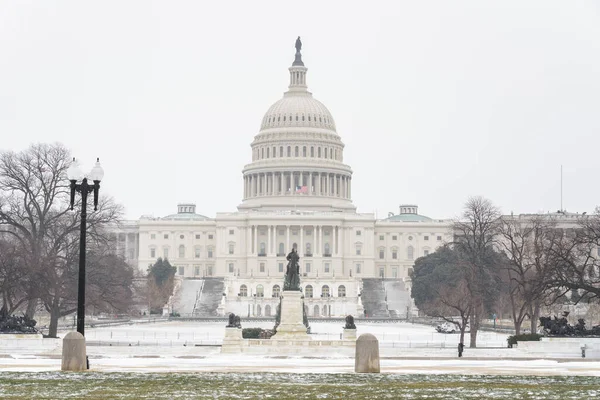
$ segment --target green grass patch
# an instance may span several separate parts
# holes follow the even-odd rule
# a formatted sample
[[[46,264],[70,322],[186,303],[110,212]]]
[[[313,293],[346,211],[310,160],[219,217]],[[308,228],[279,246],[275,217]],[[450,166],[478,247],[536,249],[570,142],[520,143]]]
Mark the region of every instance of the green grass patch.
[[[95,399],[343,399],[536,399],[542,400],[585,399],[600,397],[600,377],[533,377],[499,376],[427,375],[371,374],[350,374],[222,373],[74,373],[47,372],[43,373],[4,373],[0,375],[0,399],[72,399],[76,398]]]

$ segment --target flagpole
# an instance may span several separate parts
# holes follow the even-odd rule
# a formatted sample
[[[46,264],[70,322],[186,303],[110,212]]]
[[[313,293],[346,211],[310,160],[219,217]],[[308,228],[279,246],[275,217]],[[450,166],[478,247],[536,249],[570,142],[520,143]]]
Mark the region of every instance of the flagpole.
[[[561,213],[563,210],[563,167],[561,163],[560,176],[560,207]]]

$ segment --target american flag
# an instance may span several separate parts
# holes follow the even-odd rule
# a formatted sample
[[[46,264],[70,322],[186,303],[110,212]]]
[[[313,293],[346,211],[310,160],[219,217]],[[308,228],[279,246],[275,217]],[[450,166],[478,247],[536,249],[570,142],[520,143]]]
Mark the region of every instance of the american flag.
[[[296,193],[307,194],[308,192],[308,187],[306,186],[296,186]]]

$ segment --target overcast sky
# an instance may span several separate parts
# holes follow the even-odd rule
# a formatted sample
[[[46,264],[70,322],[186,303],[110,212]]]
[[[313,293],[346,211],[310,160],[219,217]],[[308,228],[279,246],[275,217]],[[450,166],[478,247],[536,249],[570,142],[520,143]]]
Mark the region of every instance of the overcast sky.
[[[483,195],[509,214],[560,209],[560,169],[563,164],[564,208],[574,212],[592,211],[600,202],[600,8],[595,1],[308,1],[296,2],[278,1],[16,1],[0,0],[0,149],[22,150],[34,142],[63,142],[88,170],[99,156],[106,171],[101,193],[112,195],[125,206],[129,219],[145,214],[160,216],[176,212],[177,202],[194,201],[200,214],[235,211],[243,192],[242,167],[251,161],[251,144],[265,112],[288,88],[288,69],[294,58],[294,40],[301,35],[309,90],[330,109],[345,146],[344,159],[353,169],[353,200],[359,212],[397,213],[400,203],[417,203],[421,214],[436,218],[455,218],[468,196]]]

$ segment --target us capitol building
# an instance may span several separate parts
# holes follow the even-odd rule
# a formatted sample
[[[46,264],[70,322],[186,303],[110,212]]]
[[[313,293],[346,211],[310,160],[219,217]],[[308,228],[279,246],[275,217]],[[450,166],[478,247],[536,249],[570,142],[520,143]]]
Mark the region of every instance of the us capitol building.
[[[451,239],[450,221],[432,219],[418,214],[417,205],[400,205],[398,215],[390,213],[386,219],[377,219],[373,213],[358,213],[352,201],[352,168],[344,162],[344,144],[336,129],[334,118],[324,104],[315,99],[307,86],[307,69],[301,58],[301,42],[297,38],[295,59],[289,70],[290,78],[287,92],[266,111],[260,129],[251,144],[251,161],[243,169],[243,199],[236,212],[221,212],[210,218],[197,213],[196,204],[178,204],[177,213],[160,218],[142,217],[136,221],[128,221],[116,232],[118,249],[128,260],[144,271],[160,257],[167,258],[177,269],[177,285],[172,306],[174,311],[199,315],[235,313],[244,316],[274,316],[287,264],[286,255],[294,247],[300,254],[301,284],[309,317],[357,315],[380,316],[406,315],[415,311],[410,298],[410,272],[416,258],[426,255]]]

